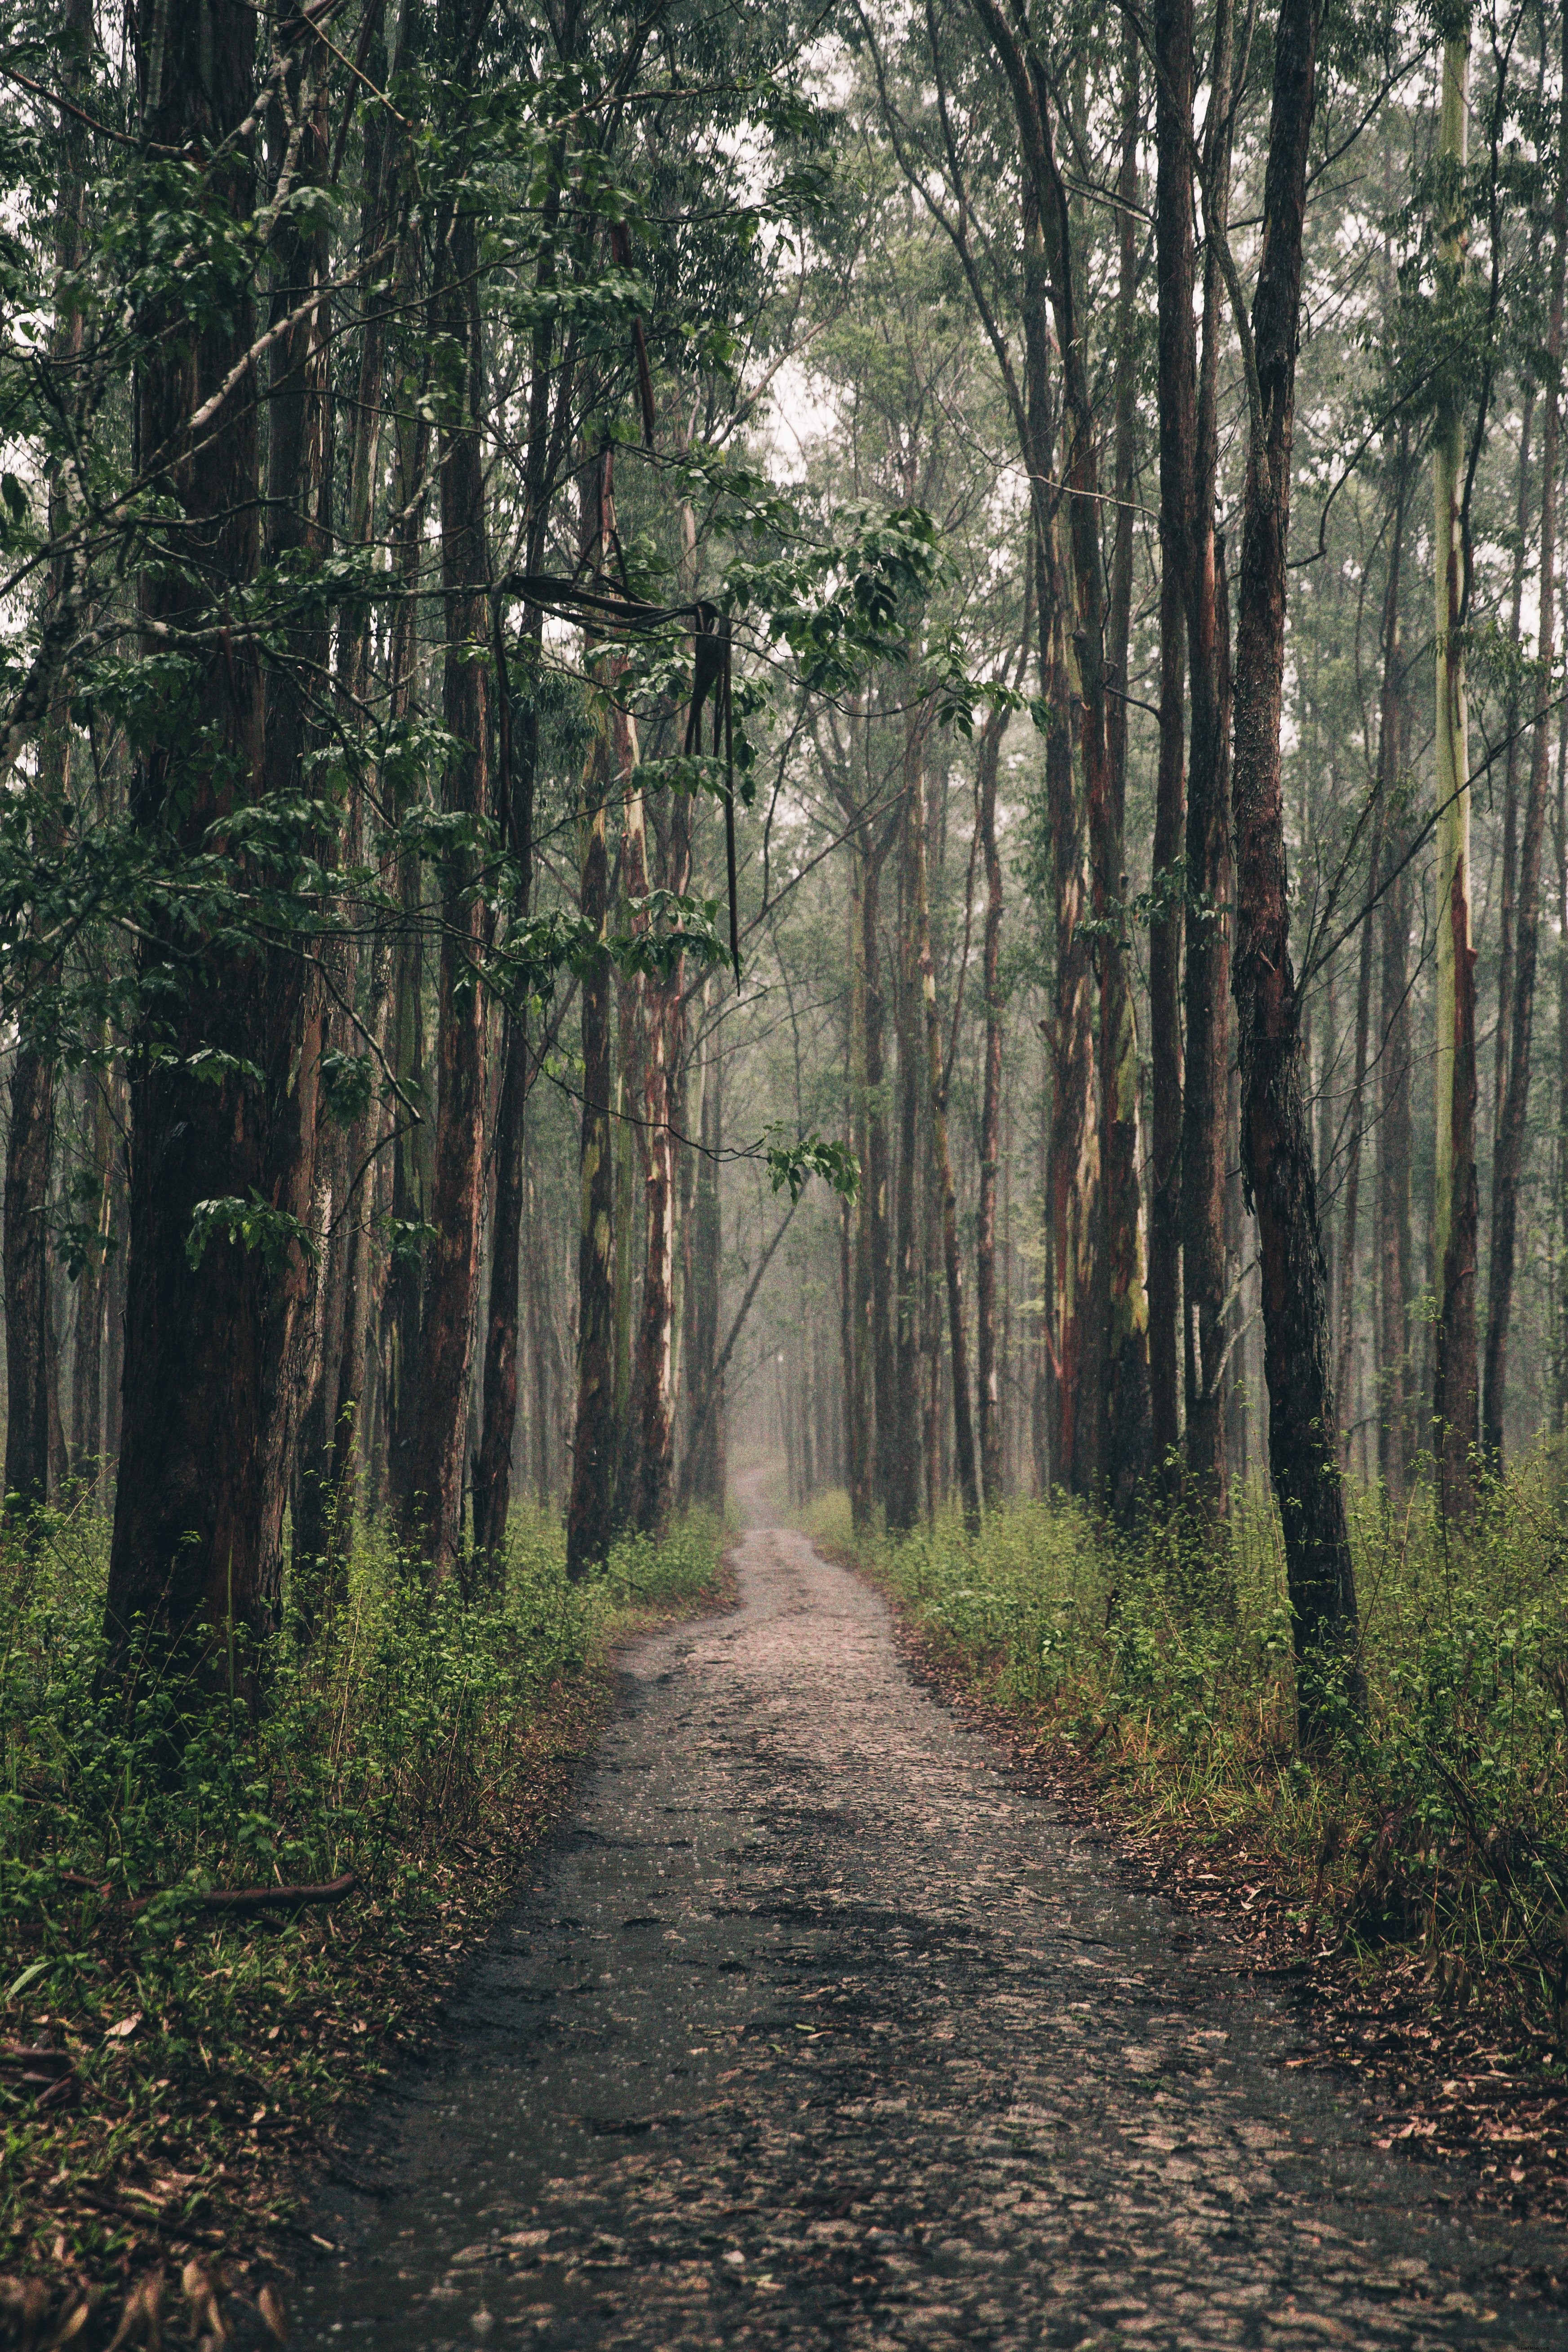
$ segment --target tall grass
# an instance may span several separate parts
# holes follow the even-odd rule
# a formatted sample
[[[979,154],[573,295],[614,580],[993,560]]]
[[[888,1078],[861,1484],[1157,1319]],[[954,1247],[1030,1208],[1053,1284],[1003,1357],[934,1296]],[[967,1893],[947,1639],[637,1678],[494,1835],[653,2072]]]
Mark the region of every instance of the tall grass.
[[[1079,1505],[1023,1501],[1003,1507],[971,1541],[953,1513],[899,1543],[854,1537],[844,1496],[825,1496],[814,1511],[816,1530],[879,1569],[932,1640],[962,1659],[993,1696],[1094,1758],[1094,1769],[1135,1799],[1141,1814],[1270,1851],[1305,1912],[1319,1907],[1345,1951],[1421,1948],[1438,1993],[1463,2000],[1482,1982],[1538,2037],[1562,2043],[1568,1984],[1568,1549],[1561,1459],[1544,1447],[1489,1494],[1473,1533],[1446,1539],[1425,1492],[1396,1514],[1373,1492],[1352,1501],[1365,1715],[1344,1714],[1327,1753],[1308,1759],[1295,1748],[1290,1622],[1277,1514],[1257,1486],[1235,1495],[1228,1527],[1215,1535],[1177,1511],[1150,1515],[1132,1541],[1111,1542]]]

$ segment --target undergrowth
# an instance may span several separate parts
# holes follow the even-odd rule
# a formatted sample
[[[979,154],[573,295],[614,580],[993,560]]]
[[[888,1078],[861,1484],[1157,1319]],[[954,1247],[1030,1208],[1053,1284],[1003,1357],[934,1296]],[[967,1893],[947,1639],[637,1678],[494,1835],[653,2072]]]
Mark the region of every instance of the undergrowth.
[[[640,1620],[690,1602],[713,1580],[723,1535],[717,1520],[694,1516],[660,1545],[631,1538],[588,1584],[567,1583],[561,1528],[537,1512],[515,1514],[500,1589],[466,1604],[452,1583],[430,1593],[384,1530],[368,1528],[354,1546],[346,1601],[307,1653],[288,1621],[255,1664],[264,1700],[256,1719],[226,1695],[198,1706],[153,1685],[140,1689],[132,1716],[101,1685],[108,1527],[89,1503],[42,1516],[0,1566],[0,2267],[65,2266],[89,2282],[129,2278],[148,2256],[230,2248],[281,2216],[302,2131],[375,2063],[375,2052],[416,2023],[422,1986],[439,1986],[456,1952],[505,1901],[534,1834],[603,1718],[605,1641]],[[342,1906],[224,1916],[202,1904],[210,1890],[327,1883],[353,1872],[358,1884]],[[173,1712],[187,1716],[180,1741],[166,1737]]]
[[[812,1531],[884,1576],[930,1639],[962,1661],[988,1696],[1076,1749],[1101,1787],[1126,1798],[1140,1822],[1266,1854],[1282,1880],[1302,1937],[1375,1967],[1381,1957],[1418,1958],[1431,2000],[1456,2009],[1485,2001],[1522,2043],[1555,2063],[1568,2032],[1568,1562],[1560,1462],[1543,1450],[1490,1494],[1473,1533],[1446,1540],[1426,1494],[1392,1514],[1377,1492],[1352,1500],[1365,1715],[1345,1715],[1327,1751],[1310,1759],[1296,1748],[1290,1625],[1278,1518],[1256,1486],[1234,1494],[1227,1527],[1216,1532],[1174,1512],[1147,1518],[1135,1540],[1112,1542],[1077,1504],[1016,1500],[993,1514],[973,1541],[954,1512],[899,1541],[853,1531],[846,1496],[825,1495],[811,1509]]]

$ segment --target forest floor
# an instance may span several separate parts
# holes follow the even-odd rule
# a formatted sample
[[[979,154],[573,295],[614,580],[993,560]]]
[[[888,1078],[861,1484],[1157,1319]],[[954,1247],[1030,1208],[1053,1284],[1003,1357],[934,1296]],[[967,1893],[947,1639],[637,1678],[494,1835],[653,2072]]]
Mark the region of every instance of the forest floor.
[[[5,2205],[12,2242],[47,2253],[0,2280],[0,2346],[46,2352],[68,2343],[133,2348],[171,2341],[274,2343],[289,2333],[283,2299],[272,2285],[313,2242],[301,2203],[318,2179],[340,2177],[348,2120],[381,2080],[414,2061],[445,2028],[449,1996],[529,1880],[538,1843],[571,1807],[583,1763],[594,1754],[616,1700],[616,1650],[598,1649],[545,1695],[503,1781],[488,1787],[458,1832],[440,1836],[412,1913],[361,1892],[326,1918],[317,1943],[234,2021],[218,2063],[175,2073],[141,2098],[103,2101],[90,2088],[53,2115],[48,2133],[12,2127],[4,2137]],[[737,1589],[727,1556],[702,1592],[685,1601],[623,1606],[611,1622],[616,1644],[700,1611],[731,1608]],[[142,2018],[132,2011],[120,2049],[135,2056]],[[255,1933],[263,1941],[280,1923],[262,1918]]]
[[[683,2352],[692,2347],[1144,2346],[1568,2347],[1562,2237],[1478,2203],[1471,2167],[1420,2167],[1378,2147],[1369,2110],[1311,2066],[1289,1983],[1257,1972],[1213,1927],[1139,1889],[1018,1759],[910,1677],[883,1600],[793,1530],[753,1523],[738,1551],[739,1610],[640,1642],[623,1662],[621,1705],[567,1822],[540,1851],[529,1892],[468,1973],[426,2063],[405,2068],[344,2133],[341,2164],[307,2220],[321,2251],[282,2284],[299,2345],[438,2352],[484,2340]]]

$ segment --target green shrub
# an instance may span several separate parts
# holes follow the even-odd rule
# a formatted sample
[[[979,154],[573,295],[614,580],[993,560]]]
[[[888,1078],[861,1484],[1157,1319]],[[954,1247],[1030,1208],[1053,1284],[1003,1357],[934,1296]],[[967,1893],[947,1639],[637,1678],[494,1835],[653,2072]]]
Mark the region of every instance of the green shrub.
[[[1310,1760],[1296,1753],[1289,1612],[1277,1517],[1266,1493],[1251,1486],[1234,1495],[1228,1525],[1217,1534],[1175,1510],[1149,1514],[1133,1541],[1112,1542],[1075,1503],[1012,1502],[970,1540],[954,1511],[902,1541],[856,1539],[930,1635],[966,1663],[994,1696],[1094,1754],[1096,1769],[1192,1833],[1266,1843],[1303,1903],[1310,1884],[1332,1899],[1346,1948],[1369,1954],[1387,1944],[1425,1948],[1435,1984],[1452,1991],[1488,1978],[1535,2029],[1562,2039],[1568,1984],[1568,1580],[1561,1457],[1544,1448],[1490,1492],[1473,1532],[1446,1540],[1426,1490],[1394,1514],[1376,1491],[1352,1498],[1365,1715],[1344,1709],[1329,1752]],[[849,1545],[847,1505],[837,1496],[817,1505],[814,1523],[826,1538]]]

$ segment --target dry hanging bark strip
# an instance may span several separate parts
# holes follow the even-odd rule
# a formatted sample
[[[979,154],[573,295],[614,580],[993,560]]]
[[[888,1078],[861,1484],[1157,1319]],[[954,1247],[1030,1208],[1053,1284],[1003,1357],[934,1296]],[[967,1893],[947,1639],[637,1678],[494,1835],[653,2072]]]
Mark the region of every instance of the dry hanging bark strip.
[[[717,757],[722,734],[725,777],[723,798],[731,960],[738,989],[741,978],[738,924],[732,715],[732,633],[731,620],[706,598],[685,604],[660,607],[627,594],[608,594],[582,587],[565,575],[511,572],[500,583],[501,593],[516,595],[544,609],[577,618],[592,618],[599,626],[647,636],[671,622],[689,621],[693,630],[693,674],[683,755],[689,757],[700,749],[701,712],[711,698],[713,753]]]

